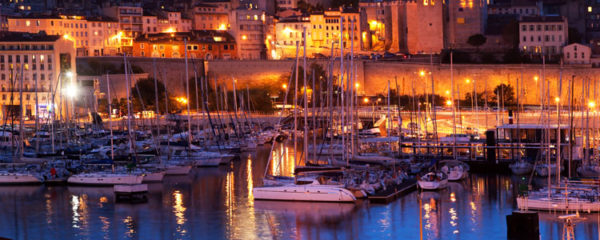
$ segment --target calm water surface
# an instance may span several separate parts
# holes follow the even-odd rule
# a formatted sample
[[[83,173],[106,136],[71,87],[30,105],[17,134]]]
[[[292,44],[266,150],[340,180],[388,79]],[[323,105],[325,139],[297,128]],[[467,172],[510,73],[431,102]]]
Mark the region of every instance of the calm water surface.
[[[56,187],[34,186],[0,186],[0,236],[16,239],[351,239],[419,239],[422,233],[423,239],[506,239],[506,229],[505,216],[516,208],[515,196],[518,179],[507,176],[472,174],[465,182],[451,183],[448,189],[438,192],[411,193],[387,205],[371,204],[365,201],[354,204],[276,202],[270,201],[254,201],[250,190],[255,186],[260,186],[264,171],[282,175],[290,175],[294,167],[294,155],[292,149],[278,145],[274,154],[283,155],[283,159],[266,167],[269,148],[265,147],[255,152],[244,154],[228,167],[194,169],[190,176],[168,176],[163,183],[149,185],[148,203],[134,205],[115,203],[112,188],[61,186]],[[542,239],[561,239],[563,225],[552,213],[540,214]],[[598,239],[598,215],[586,215],[587,221],[577,224],[575,231],[577,239]]]

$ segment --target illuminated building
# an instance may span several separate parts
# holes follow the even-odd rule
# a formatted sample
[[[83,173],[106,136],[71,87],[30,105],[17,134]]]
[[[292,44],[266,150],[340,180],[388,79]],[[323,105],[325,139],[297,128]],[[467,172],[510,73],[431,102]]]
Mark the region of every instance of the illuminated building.
[[[236,41],[238,58],[243,60],[260,59],[266,59],[266,53],[265,36],[267,25],[268,25],[264,11],[254,8],[242,8],[240,7],[232,11],[229,17],[231,28],[229,31]]]
[[[566,64],[589,64],[590,62],[591,52],[591,48],[585,45],[577,43],[573,43],[563,47],[563,62]]]
[[[454,49],[476,48],[467,43],[470,36],[478,34],[484,34],[485,30],[487,15],[487,5],[485,0],[450,0],[446,1],[447,5],[448,17],[446,34],[447,40],[447,47]]]
[[[196,30],[222,30],[222,31],[230,29],[229,17],[229,13],[231,10],[231,3],[228,1],[213,1],[209,2],[201,2],[194,5],[193,12],[193,29]]]
[[[142,19],[143,15],[143,10],[141,6],[133,4],[134,5],[108,6],[102,8],[103,14],[109,17],[116,19],[118,22],[120,27],[120,31],[124,33],[120,36],[121,40],[122,50],[124,52],[130,52],[131,47],[133,43],[133,39],[142,34],[143,30],[143,23]]]
[[[78,56],[94,56],[113,55],[119,52],[120,41],[113,36],[118,35],[119,26],[117,22],[111,19],[105,18],[99,18],[87,19],[81,16],[53,15],[40,15],[25,18],[11,17],[8,20],[8,25],[9,31],[36,33],[43,31],[50,35],[60,35],[73,42]]]
[[[361,37],[363,40],[365,50],[396,52],[401,52],[414,54],[423,53],[439,53],[444,47],[444,42],[443,1],[439,0],[422,0],[418,1],[392,0],[377,1],[373,0],[364,0],[359,3],[361,15]]]
[[[559,16],[537,16],[535,17],[522,17],[519,23],[519,47],[521,51],[533,54],[543,54],[549,56],[561,54],[562,47],[566,45],[568,38],[568,27],[566,18]]]
[[[236,46],[234,38],[229,34],[222,31],[207,30],[203,31],[169,33],[143,34],[134,41],[132,55],[135,57],[148,57],[171,58],[185,58],[185,44],[184,39],[187,39],[188,56],[191,58],[216,59],[231,59],[236,58]]]
[[[302,31],[306,27],[307,35],[307,56],[312,57],[318,55],[323,55],[327,56],[331,54],[332,43],[336,53],[340,50],[340,39],[341,27],[343,31],[343,39],[344,49],[349,53],[352,45],[355,51],[360,51],[362,43],[360,39],[360,17],[357,11],[345,9],[346,10],[329,10],[322,12],[313,13],[308,16],[296,16],[284,18],[275,24],[276,40],[276,54],[277,58],[286,58],[295,57],[296,41],[301,48],[303,45]],[[341,19],[343,19],[343,24],[339,24]],[[354,41],[353,45],[350,41]]]
[[[0,103],[2,107],[1,117],[5,118],[7,112],[18,113],[20,105],[19,90],[21,77],[23,81],[23,116],[35,116],[35,93],[37,92],[39,111],[41,116],[47,115],[52,106],[50,94],[50,89],[56,90],[56,94],[61,94],[62,87],[74,82],[76,77],[73,73],[76,73],[75,52],[72,41],[57,35],[38,34],[15,32],[0,33]],[[58,105],[58,96],[54,102]],[[37,91],[35,89],[37,82]]]
[[[183,18],[180,12],[172,11],[160,11],[154,15],[144,11],[144,16],[142,16],[142,33],[146,34],[147,33],[176,32],[188,32],[192,30],[192,23],[191,19]]]

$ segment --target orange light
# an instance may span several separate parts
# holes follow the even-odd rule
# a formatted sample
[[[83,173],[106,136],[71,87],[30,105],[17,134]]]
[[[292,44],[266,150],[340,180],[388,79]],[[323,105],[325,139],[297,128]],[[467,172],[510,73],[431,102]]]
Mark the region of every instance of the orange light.
[[[451,106],[453,104],[451,100],[447,100],[446,103],[447,106]]]
[[[283,89],[287,89],[287,84],[283,84],[282,87]]]
[[[589,101],[588,104],[589,109],[590,108],[594,108],[596,105],[594,101]]]
[[[558,103],[560,102],[560,98],[559,97],[555,97],[555,102]]]
[[[365,97],[363,100],[364,103],[368,103],[369,102],[369,98]]]
[[[242,35],[241,39],[242,37],[242,40],[247,40],[247,36],[246,35]]]
[[[465,81],[468,85],[471,81],[470,79],[466,79]]]
[[[536,74],[536,76],[534,76],[534,80],[536,83],[539,79],[539,78]]]
[[[357,88],[357,90],[360,86],[360,84],[359,83],[355,83],[355,88]]]
[[[419,74],[421,77],[425,76],[425,71],[421,70],[419,73]]]

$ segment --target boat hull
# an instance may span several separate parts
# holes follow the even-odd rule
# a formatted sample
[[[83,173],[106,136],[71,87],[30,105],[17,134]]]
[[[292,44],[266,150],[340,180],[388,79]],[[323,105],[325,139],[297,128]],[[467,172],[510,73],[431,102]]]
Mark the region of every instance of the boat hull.
[[[142,175],[100,175],[96,176],[88,175],[75,175],[68,178],[68,184],[87,185],[106,185],[129,184],[141,184],[143,180],[144,176]]]
[[[420,180],[419,179],[418,184],[421,189],[428,190],[436,190],[443,189],[447,187],[448,180],[446,179],[439,181],[426,181]]]
[[[568,209],[569,211],[596,212],[600,211],[600,202],[582,201],[578,201],[572,200],[566,201],[563,199],[531,199],[524,197],[517,197],[517,205],[519,209],[537,210],[546,211],[563,211]]]
[[[153,172],[145,173],[144,177],[143,178],[143,182],[162,182],[164,177],[166,174],[166,172],[164,171],[156,171],[158,172]]]
[[[175,165],[171,165],[173,166],[167,166],[166,169],[166,175],[186,175],[190,172],[192,167],[187,165],[183,166]]]
[[[253,189],[253,193],[254,199],[259,200],[295,201],[333,202],[355,202],[356,198],[352,192],[346,189],[338,187],[332,187],[320,185],[286,185],[288,186],[258,187]]]
[[[0,185],[24,184],[41,184],[42,182],[40,179],[32,175],[16,174],[3,174],[1,175],[0,176]]]

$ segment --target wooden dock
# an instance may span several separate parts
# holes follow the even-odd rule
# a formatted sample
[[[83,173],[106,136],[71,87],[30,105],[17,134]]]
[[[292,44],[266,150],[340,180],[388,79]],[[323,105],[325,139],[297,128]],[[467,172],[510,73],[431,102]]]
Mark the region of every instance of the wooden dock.
[[[390,187],[386,190],[367,197],[371,203],[381,203],[385,204],[395,200],[400,197],[409,193],[415,190],[417,183],[416,179],[409,179],[398,185]]]

